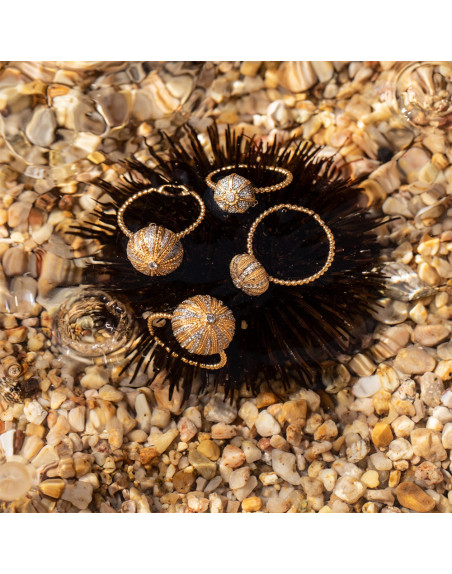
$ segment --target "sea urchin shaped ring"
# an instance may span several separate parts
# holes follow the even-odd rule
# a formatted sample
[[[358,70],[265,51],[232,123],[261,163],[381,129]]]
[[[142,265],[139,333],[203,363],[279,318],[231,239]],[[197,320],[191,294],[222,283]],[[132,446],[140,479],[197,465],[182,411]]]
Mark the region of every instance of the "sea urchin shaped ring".
[[[180,356],[182,361],[188,364],[210,370],[215,370],[225,366],[227,359],[224,349],[228,347],[233,338],[235,330],[235,319],[229,308],[220,301],[208,295],[197,295],[182,302],[172,314],[164,313],[153,313],[148,318],[148,328],[156,343],[174,356],[179,356],[173,351],[160,339],[155,335],[153,322],[157,319],[164,319],[171,320],[173,334],[180,345],[190,353],[201,355],[207,355],[220,354],[220,362],[213,364],[199,363],[199,361],[193,360]]]
[[[194,191],[182,185],[166,184],[158,188],[150,188],[136,193],[125,202],[118,211],[117,218],[118,225],[121,230],[129,239],[127,246],[127,257],[135,269],[148,276],[161,276],[169,274],[178,268],[183,258],[183,248],[180,240],[194,230],[201,222],[205,215],[205,206],[200,196]],[[196,221],[183,231],[176,233],[162,226],[152,223],[134,233],[127,228],[124,222],[124,213],[131,204],[142,196],[152,193],[168,194],[167,188],[177,188],[182,189],[182,196],[191,195],[196,199],[200,206],[200,212]]]
[[[253,223],[247,237],[247,253],[236,255],[232,260],[230,264],[230,272],[234,285],[249,295],[256,296],[263,294],[269,288],[269,282],[286,286],[298,286],[313,282],[326,273],[332,264],[335,256],[335,240],[332,231],[320,217],[317,213],[307,208],[295,205],[285,204],[279,204],[263,212]],[[327,236],[329,244],[329,250],[326,262],[320,270],[308,277],[296,280],[284,280],[269,276],[264,268],[254,255],[253,246],[253,241],[254,235],[259,224],[263,219],[272,213],[284,209],[292,210],[305,213],[311,216],[321,225]]]
[[[293,176],[291,172],[284,168],[272,166],[265,166],[266,170],[278,173],[284,175],[284,180],[280,183],[265,187],[259,188],[254,187],[253,183],[244,177],[235,173],[232,173],[214,182],[213,177],[220,173],[237,169],[250,169],[254,166],[244,164],[223,167],[209,173],[206,179],[207,185],[214,190],[214,200],[221,209],[229,213],[244,213],[247,209],[255,204],[255,194],[281,190],[289,185],[293,181]]]

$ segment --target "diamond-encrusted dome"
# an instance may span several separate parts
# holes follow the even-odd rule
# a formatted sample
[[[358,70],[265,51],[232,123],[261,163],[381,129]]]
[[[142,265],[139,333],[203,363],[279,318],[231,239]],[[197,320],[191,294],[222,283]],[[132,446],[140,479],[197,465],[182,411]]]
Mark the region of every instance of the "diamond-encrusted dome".
[[[169,274],[179,267],[183,258],[183,247],[177,235],[170,230],[164,227],[152,224],[135,233],[130,239],[127,246],[127,256],[135,269],[144,274],[150,276],[160,276]]]
[[[212,355],[222,351],[228,347],[233,338],[235,330],[235,319],[230,309],[216,298],[206,295],[197,295],[182,302],[173,313],[172,322],[173,334],[180,345],[191,353],[203,355]]]
[[[221,209],[229,213],[243,213],[255,202],[255,191],[253,186],[249,180],[237,174],[231,174],[217,181],[214,193],[214,199]]]

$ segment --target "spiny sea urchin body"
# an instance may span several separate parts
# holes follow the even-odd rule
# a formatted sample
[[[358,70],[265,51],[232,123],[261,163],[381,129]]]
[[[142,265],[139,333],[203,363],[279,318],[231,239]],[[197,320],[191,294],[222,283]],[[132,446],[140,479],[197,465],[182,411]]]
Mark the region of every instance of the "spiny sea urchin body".
[[[307,142],[265,145],[228,129],[222,137],[214,124],[209,130],[208,150],[202,145],[197,133],[188,127],[188,144],[168,140],[167,155],[149,149],[157,165],[153,169],[135,160],[128,162],[130,173],[123,185],[117,186],[102,180],[98,182],[111,199],[96,210],[97,222],[80,225],[75,231],[85,237],[98,239],[104,247],[88,272],[88,279],[128,296],[138,318],[147,312],[172,313],[185,300],[200,295],[207,295],[223,301],[233,314],[236,327],[233,339],[227,350],[227,365],[215,371],[208,371],[180,360],[181,355],[195,360],[199,357],[181,348],[168,322],[160,331],[168,346],[155,346],[143,319],[141,332],[126,364],[135,363],[139,369],[153,360],[154,372],[164,370],[173,388],[182,380],[187,397],[195,378],[200,377],[204,388],[210,383],[224,386],[227,393],[244,384],[255,392],[259,381],[277,381],[288,387],[293,381],[306,386],[319,386],[321,363],[349,351],[358,343],[358,327],[368,315],[369,305],[381,295],[382,277],[374,271],[380,250],[375,231],[380,221],[359,205],[359,182],[338,177],[331,160],[319,158],[319,149]],[[258,216],[276,204],[299,205],[315,212],[332,232],[335,244],[334,260],[326,272],[310,284],[291,286],[270,283],[267,289],[251,294],[236,287],[229,269],[235,256],[245,252],[250,228]],[[136,192],[169,182],[193,188],[202,198],[207,208],[203,223],[184,239],[184,257],[180,266],[169,275],[162,277],[148,277],[134,269],[127,257],[127,239],[116,226],[116,214],[121,205]],[[280,209],[264,219],[254,237],[254,256],[271,277],[292,280],[318,273],[329,255],[329,242],[324,230],[309,214]],[[237,170],[257,188],[278,184],[280,176],[271,169],[277,166],[290,171],[294,180],[282,190],[257,195],[256,202],[243,213],[229,213],[221,209],[205,180],[212,171],[245,163],[250,168]],[[175,192],[170,198],[148,194],[129,207],[127,225],[134,232],[153,222],[179,232],[196,218],[197,206],[185,195]]]

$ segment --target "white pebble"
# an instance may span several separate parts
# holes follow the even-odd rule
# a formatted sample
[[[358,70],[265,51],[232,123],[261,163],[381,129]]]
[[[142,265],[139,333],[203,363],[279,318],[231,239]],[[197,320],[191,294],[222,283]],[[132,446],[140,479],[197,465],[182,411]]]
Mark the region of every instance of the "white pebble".
[[[38,401],[34,400],[24,407],[24,414],[28,422],[39,425],[43,422],[47,415],[47,411],[42,407]]]
[[[352,394],[358,398],[366,398],[372,396],[380,390],[381,385],[380,376],[378,375],[374,375],[370,376],[362,377],[353,385],[352,390]]]
[[[346,476],[339,478],[334,488],[334,494],[347,503],[353,504],[358,501],[362,497],[366,490],[366,486],[357,479],[350,477]]]
[[[284,480],[295,486],[300,485],[300,475],[295,471],[296,459],[294,454],[279,450],[280,449],[273,449],[272,453],[272,465],[274,472]]]
[[[259,435],[263,437],[267,437],[279,434],[281,430],[279,423],[275,420],[273,416],[268,413],[269,412],[265,410],[260,412],[255,422],[256,429]]]

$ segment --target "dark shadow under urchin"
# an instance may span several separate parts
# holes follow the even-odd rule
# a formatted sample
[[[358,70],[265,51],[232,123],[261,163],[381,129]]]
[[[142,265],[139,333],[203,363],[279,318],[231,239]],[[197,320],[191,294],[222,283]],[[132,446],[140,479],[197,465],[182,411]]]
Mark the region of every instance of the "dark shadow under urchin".
[[[278,381],[286,389],[295,381],[299,385],[318,388],[321,383],[321,363],[359,348],[370,306],[382,293],[383,277],[375,270],[381,248],[375,230],[382,220],[359,205],[359,182],[341,178],[334,168],[333,160],[319,157],[319,149],[308,142],[265,145],[229,129],[221,136],[215,123],[208,131],[208,151],[194,130],[188,127],[186,140],[183,144],[167,139],[167,153],[149,151],[158,165],[150,168],[136,160],[126,162],[128,173],[120,187],[103,180],[97,181],[110,198],[95,209],[96,223],[79,223],[72,231],[83,237],[98,240],[104,246],[86,272],[86,281],[127,297],[139,321],[140,333],[126,360],[125,367],[135,366],[135,372],[153,362],[154,373],[165,371],[172,390],[181,383],[187,398],[196,379],[201,388],[223,386],[227,395],[244,384],[254,393],[262,382]],[[262,296],[251,297],[234,287],[229,272],[230,261],[235,255],[246,252],[246,238],[253,221],[270,206],[283,203],[298,205],[314,210],[332,230],[336,244],[336,254],[330,269],[314,283],[291,287],[272,284]],[[127,239],[117,227],[116,213],[125,200],[138,191],[168,182],[190,186],[202,197],[207,209],[204,221],[194,232],[183,239],[184,258],[180,267],[170,275],[152,278],[141,274],[133,268],[126,256]],[[226,350],[228,362],[221,370],[210,371],[188,365],[153,343],[142,315],[147,312],[172,312],[182,301],[197,294],[210,295],[224,302],[234,314],[236,325],[235,338]],[[298,279],[312,274],[322,267],[328,252],[328,238],[311,216],[285,210],[272,214],[261,223],[254,239],[255,255],[271,275],[284,279]],[[251,169],[238,171],[258,187],[271,185],[279,181],[280,176],[264,169],[268,166],[280,166],[293,172],[293,182],[286,188],[277,192],[258,194],[258,204],[241,215],[225,214],[214,204],[212,191],[204,182],[208,173],[223,166],[247,164]],[[191,197],[182,196],[175,190],[174,199],[151,193],[133,203],[127,211],[127,225],[133,232],[154,222],[178,233],[196,219],[199,207]],[[165,328],[159,329],[159,336],[178,354],[202,362],[207,358],[186,353],[173,338],[168,320]]]

